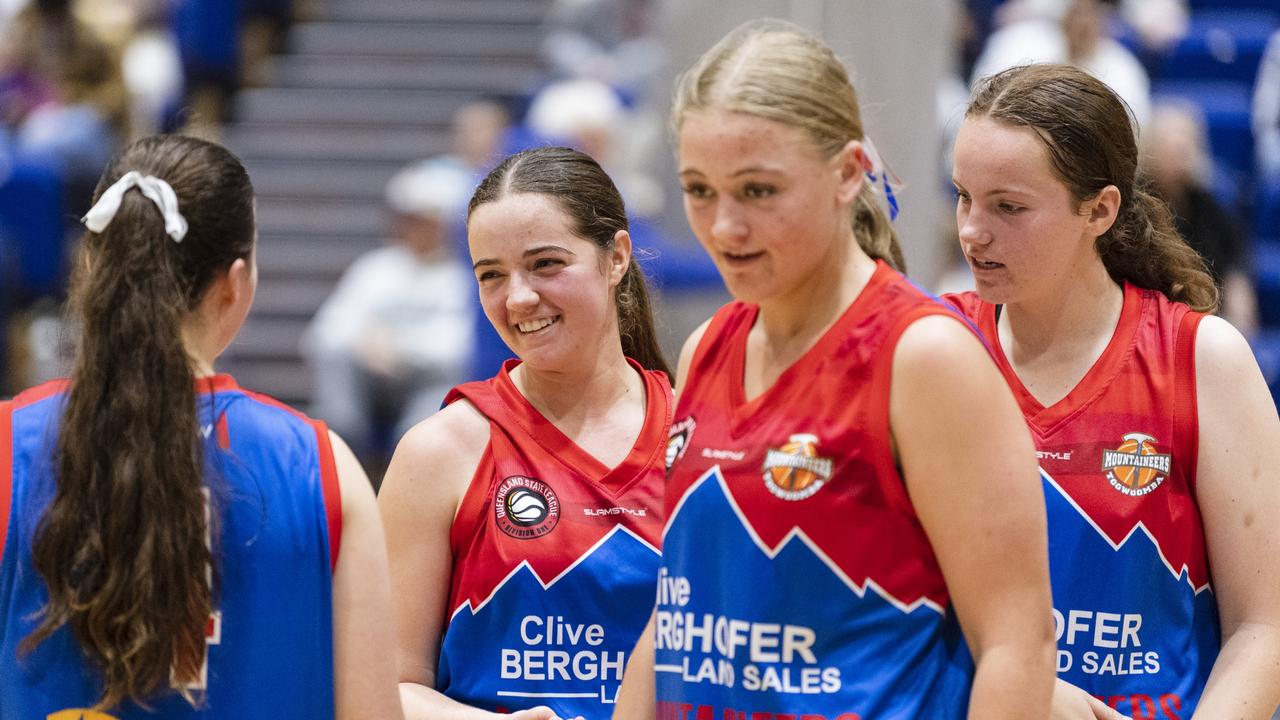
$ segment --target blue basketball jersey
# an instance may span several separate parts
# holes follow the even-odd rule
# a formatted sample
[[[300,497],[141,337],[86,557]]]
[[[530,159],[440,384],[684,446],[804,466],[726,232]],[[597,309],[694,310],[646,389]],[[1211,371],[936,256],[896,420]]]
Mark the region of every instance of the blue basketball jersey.
[[[35,531],[56,490],[56,441],[68,385],[64,382],[45,384],[0,405],[0,720],[107,718],[234,718],[238,720],[334,717],[331,573],[340,535],[341,502],[327,428],[274,401],[239,388],[228,375],[197,381],[198,412],[212,513],[216,527],[214,554],[221,582],[206,631],[207,644],[201,707],[194,708],[172,690],[148,700],[149,710],[127,703],[103,715],[86,712],[101,697],[100,672],[86,658],[69,627],[64,626],[26,655],[17,647],[37,626],[37,616],[48,600],[47,588],[31,561]]]

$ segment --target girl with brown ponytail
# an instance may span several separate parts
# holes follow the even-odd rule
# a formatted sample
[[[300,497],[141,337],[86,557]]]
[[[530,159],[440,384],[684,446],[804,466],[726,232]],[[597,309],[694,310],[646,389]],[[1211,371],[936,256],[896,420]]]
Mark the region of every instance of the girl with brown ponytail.
[[[606,716],[616,695],[626,657],[643,626],[654,593],[662,522],[663,453],[672,414],[668,368],[657,345],[646,282],[633,256],[625,208],[616,186],[592,158],[568,148],[538,148],[510,156],[481,182],[468,206],[467,232],[481,303],[488,319],[519,360],[509,360],[495,379],[458,386],[446,399],[446,407],[408,432],[397,448],[380,491],[379,504],[387,530],[398,625],[402,696],[407,717],[434,720],[484,720],[509,711],[516,720]]]
[[[1270,718],[1280,699],[1280,531],[1270,519],[1280,507],[1280,421],[1246,341],[1228,323],[1211,315],[1219,298],[1202,260],[1175,232],[1169,210],[1142,187],[1133,127],[1122,101],[1103,83],[1077,68],[1045,64],[1010,69],[986,80],[975,90],[956,143],[954,171],[960,244],[974,273],[977,291],[951,298],[983,331],[1037,443],[1048,513],[1058,677],[1054,698],[1054,718],[1212,718]]]
[[[71,379],[27,390],[0,409],[0,718],[165,718],[397,717],[393,659],[381,651],[390,636],[385,557],[372,491],[349,449],[323,426],[216,373],[212,366],[245,321],[256,289],[253,190],[243,167],[228,151],[212,143],[176,136],[158,136],[134,142],[105,171],[86,219],[85,256],[72,283],[72,306],[81,337]]]

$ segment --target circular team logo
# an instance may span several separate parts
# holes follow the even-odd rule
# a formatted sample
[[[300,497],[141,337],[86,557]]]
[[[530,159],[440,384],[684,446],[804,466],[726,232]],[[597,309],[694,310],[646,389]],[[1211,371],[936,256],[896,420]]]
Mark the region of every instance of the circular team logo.
[[[1129,496],[1140,496],[1154,491],[1168,475],[1171,467],[1171,455],[1158,452],[1155,438],[1141,433],[1130,433],[1123,436],[1123,443],[1115,450],[1103,450],[1102,470],[1113,488]]]
[[[508,477],[501,482],[495,495],[495,513],[497,526],[506,534],[519,539],[533,539],[550,533],[558,522],[560,515],[560,503],[554,490],[548,484],[536,479],[517,475]]]
[[[696,420],[691,416],[671,425],[665,457],[666,472],[670,473],[673,465],[683,457],[691,441],[693,433],[696,427]]]
[[[832,477],[833,461],[819,456],[817,447],[818,439],[814,434],[792,434],[781,448],[768,450],[763,467],[763,476],[766,486],[773,495],[785,500],[794,501],[806,499],[818,491]]]

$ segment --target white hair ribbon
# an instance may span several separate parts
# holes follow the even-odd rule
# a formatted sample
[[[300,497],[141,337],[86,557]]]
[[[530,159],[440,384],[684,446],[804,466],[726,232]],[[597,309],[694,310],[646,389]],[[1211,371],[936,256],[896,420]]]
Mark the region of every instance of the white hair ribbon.
[[[882,191],[889,213],[891,222],[899,215],[899,204],[894,189],[902,187],[902,182],[894,172],[886,166],[876,148],[869,137],[864,136],[861,141],[871,163],[871,167],[867,172],[868,179]]]
[[[145,176],[137,171],[130,171],[103,192],[97,203],[88,211],[81,221],[91,232],[100,233],[110,224],[120,207],[125,193],[132,188],[136,187],[159,208],[164,218],[166,233],[176,242],[182,242],[188,231],[188,223],[178,210],[178,202],[175,191],[165,180],[149,175]]]

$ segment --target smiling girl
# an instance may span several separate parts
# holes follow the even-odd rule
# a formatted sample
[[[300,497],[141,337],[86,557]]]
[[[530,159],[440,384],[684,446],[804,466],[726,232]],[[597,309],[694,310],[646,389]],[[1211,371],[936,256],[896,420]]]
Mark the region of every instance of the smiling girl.
[[[387,529],[398,620],[403,699],[408,718],[490,718],[513,709],[520,720],[606,714],[617,693],[627,653],[635,643],[653,599],[661,523],[662,455],[672,414],[666,364],[656,344],[645,281],[632,256],[626,215],[618,190],[596,162],[577,150],[541,147],[509,157],[480,184],[469,206],[468,235],[482,305],[489,320],[520,360],[508,361],[496,378],[455,388],[445,409],[410,430],[397,449],[378,498]]]

